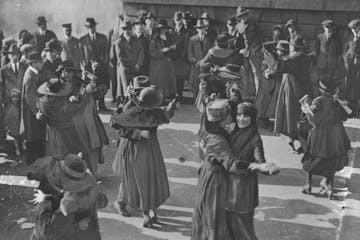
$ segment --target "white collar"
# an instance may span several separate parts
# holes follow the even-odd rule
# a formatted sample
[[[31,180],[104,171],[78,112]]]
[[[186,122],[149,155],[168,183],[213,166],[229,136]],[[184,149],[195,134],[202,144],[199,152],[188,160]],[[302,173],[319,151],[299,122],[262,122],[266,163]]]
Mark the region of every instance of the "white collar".
[[[12,69],[15,73],[15,65],[18,71],[19,69],[19,62],[13,63],[14,62],[10,62],[10,64],[12,68]]]
[[[96,33],[93,34],[89,33],[90,38],[92,39],[96,39]]]
[[[33,72],[37,75],[39,74],[39,71],[33,67],[31,66],[29,66],[30,70]]]
[[[39,28],[39,32],[41,35],[45,35],[46,31],[47,30],[43,30]]]

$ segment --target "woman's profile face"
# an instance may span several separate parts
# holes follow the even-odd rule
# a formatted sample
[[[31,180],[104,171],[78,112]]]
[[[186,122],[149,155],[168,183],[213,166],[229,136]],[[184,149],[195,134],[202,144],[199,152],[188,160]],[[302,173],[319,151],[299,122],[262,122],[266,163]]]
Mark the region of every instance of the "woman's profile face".
[[[251,117],[247,115],[243,114],[245,113],[239,113],[241,114],[237,114],[236,118],[238,127],[241,128],[248,128],[246,127],[250,126],[251,122]]]

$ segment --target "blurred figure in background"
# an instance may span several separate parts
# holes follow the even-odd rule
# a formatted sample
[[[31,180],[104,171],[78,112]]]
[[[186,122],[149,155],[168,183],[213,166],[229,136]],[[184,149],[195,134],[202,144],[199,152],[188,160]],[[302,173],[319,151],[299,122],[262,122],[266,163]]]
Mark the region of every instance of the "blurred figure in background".
[[[37,47],[38,51],[43,52],[41,51],[45,48],[45,44],[50,40],[54,38],[56,39],[57,38],[56,34],[52,31],[47,29],[47,21],[45,17],[43,16],[39,16],[36,21],[37,27],[38,25],[38,30],[33,33],[34,40]]]
[[[71,60],[74,64],[76,68],[80,68],[81,54],[80,43],[79,39],[72,36],[72,25],[71,23],[62,24],[62,25],[64,33],[64,38],[60,40],[61,45],[62,49],[61,56],[61,60],[63,61],[67,60]]]

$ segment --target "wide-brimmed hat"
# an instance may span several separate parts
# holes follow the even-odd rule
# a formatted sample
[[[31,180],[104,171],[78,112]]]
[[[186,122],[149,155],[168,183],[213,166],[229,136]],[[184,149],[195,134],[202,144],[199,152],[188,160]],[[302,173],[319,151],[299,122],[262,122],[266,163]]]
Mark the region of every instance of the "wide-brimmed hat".
[[[160,29],[164,28],[168,29],[172,28],[168,25],[168,23],[166,19],[160,19],[158,22],[158,26],[157,24],[156,29]]]
[[[289,42],[285,40],[279,40],[276,46],[276,49],[287,52],[289,52]]]
[[[331,19],[325,19],[327,20],[323,20],[321,23],[322,26],[328,28],[334,28],[336,26],[334,21]]]
[[[295,47],[298,48],[303,48],[305,45],[303,37],[300,35],[296,35],[290,40],[290,44]]]
[[[294,19],[290,19],[286,22],[285,27],[287,28],[292,25],[296,25],[297,24],[295,20]]]
[[[360,26],[360,19],[354,19],[350,21],[348,25],[349,28],[353,29],[359,26]]]
[[[94,27],[98,24],[95,20],[94,18],[86,18],[86,21],[85,26],[90,28]]]
[[[207,120],[211,122],[216,122],[224,120],[231,112],[231,106],[230,108],[229,100],[225,99],[216,99],[216,100],[209,102],[206,106],[206,112]]]
[[[209,19],[211,19],[209,13],[207,12],[203,12],[201,16],[198,18],[202,20],[205,19],[211,20]]]
[[[77,73],[82,72],[82,70],[77,68],[75,68],[75,66],[72,60],[65,60],[61,62],[58,67],[56,71],[57,72],[63,71],[64,70],[73,72]]]
[[[41,25],[42,24],[46,24],[47,22],[46,18],[43,16],[39,16],[38,18],[37,16],[36,23],[36,24]]]
[[[196,25],[195,24],[194,28],[199,28],[197,29],[203,28],[207,28],[207,27],[200,18],[199,20],[198,18]]]
[[[161,91],[155,87],[151,86],[149,87],[144,87],[139,94],[134,97],[134,100],[135,104],[145,109],[151,109],[158,108],[161,104],[163,100],[163,95]]]
[[[129,21],[124,21],[126,22],[122,22],[120,26],[120,28],[121,28],[125,30],[131,30],[132,28],[132,23]]]
[[[54,51],[58,51],[61,52],[62,50],[61,43],[56,39],[54,38],[52,39],[47,42],[46,41],[45,48],[42,50],[46,51],[50,51],[50,52]]]
[[[183,15],[182,11],[176,11],[174,14],[173,20],[174,19],[175,21],[182,20],[183,19]]]
[[[142,89],[146,87],[149,87],[150,85],[149,77],[145,76],[144,76],[140,75],[142,76],[137,76],[133,78],[133,88],[136,89]]]
[[[64,23],[66,24],[62,24],[62,27],[66,29],[72,29],[72,24],[70,23]]]
[[[37,91],[39,92],[37,93],[44,95],[61,97],[62,96],[67,96],[69,95],[71,91],[71,87],[70,84],[66,84],[62,82],[59,78],[51,78],[51,79],[41,85],[40,86]]]
[[[236,17],[240,17],[245,15],[251,12],[250,11],[250,10],[245,8],[241,6],[239,6],[236,11]]]
[[[233,64],[226,64],[226,65],[220,68],[219,69],[217,75],[223,78],[233,79],[237,79],[241,78],[240,69],[241,71],[241,66]]]
[[[339,77],[328,74],[322,74],[319,79],[319,88],[327,92],[332,94],[335,93],[338,87],[340,82],[339,81]]]
[[[2,51],[3,54],[19,55],[20,55],[20,50],[14,42],[13,44],[11,44],[9,48],[6,50]]]
[[[58,189],[67,191],[72,192],[82,192],[88,188],[96,185],[96,180],[87,168],[85,161],[78,156],[74,154],[69,154],[61,159],[56,158],[52,158],[48,164],[46,174],[47,178],[51,185]]]
[[[27,57],[28,58],[25,58],[26,63],[27,63],[40,62],[42,61],[42,58],[40,52],[36,51],[38,50],[34,50],[32,51],[31,51]]]

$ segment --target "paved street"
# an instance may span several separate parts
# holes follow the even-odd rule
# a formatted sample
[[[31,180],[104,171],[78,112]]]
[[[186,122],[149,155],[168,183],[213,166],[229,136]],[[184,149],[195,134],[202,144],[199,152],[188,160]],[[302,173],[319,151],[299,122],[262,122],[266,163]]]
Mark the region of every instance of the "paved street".
[[[134,217],[127,218],[118,216],[113,206],[118,188],[118,180],[111,170],[111,165],[115,154],[116,134],[106,125],[112,144],[105,148],[106,163],[99,169],[103,188],[109,199],[109,204],[106,208],[99,211],[102,235],[104,240],[125,240],[129,239],[144,240],[166,239],[175,240],[186,240],[190,239],[192,211],[194,205],[197,180],[197,170],[199,163],[197,154],[198,150],[198,141],[196,135],[199,124],[199,115],[192,105],[182,105],[170,124],[160,127],[158,134],[166,164],[171,190],[171,196],[165,204],[159,210],[159,219],[161,224],[154,229],[146,229],[141,227],[142,221],[140,214],[134,210],[130,210]],[[301,194],[301,187],[303,183],[303,174],[301,170],[300,157],[290,152],[281,137],[268,132],[262,134],[263,138],[267,161],[276,162],[281,168],[280,174],[276,176],[260,176],[260,205],[257,209],[255,217],[256,229],[259,239],[266,240],[292,239],[301,240],[337,240],[341,229],[342,219],[346,205],[344,198],[347,189],[340,188],[334,200]],[[14,221],[25,216],[31,223],[32,213],[32,204],[27,202],[32,198],[32,189],[37,184],[26,181],[24,176],[26,171],[24,164],[8,163],[0,163],[0,239],[13,240],[28,239],[31,230],[22,230]],[[360,222],[360,211],[353,210],[351,216],[355,221]],[[359,207],[358,200],[354,199],[351,204],[353,208]],[[109,115],[101,115],[103,122],[108,123]],[[186,162],[177,161],[177,156],[185,156]],[[314,192],[319,192],[317,177]],[[339,175],[346,176],[347,168]]]

